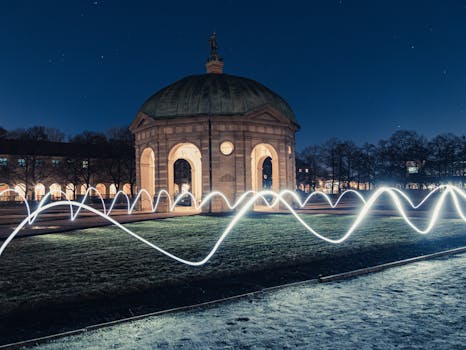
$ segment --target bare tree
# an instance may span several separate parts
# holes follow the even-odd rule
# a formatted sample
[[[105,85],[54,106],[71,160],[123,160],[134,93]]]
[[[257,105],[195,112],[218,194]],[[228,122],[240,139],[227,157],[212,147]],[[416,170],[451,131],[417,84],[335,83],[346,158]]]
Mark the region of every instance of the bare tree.
[[[5,139],[7,137],[8,133],[8,131],[2,127],[0,127],[0,139]]]
[[[111,157],[106,160],[107,165],[106,167],[107,175],[111,178],[117,189],[117,192],[120,188],[120,185],[124,183],[129,183],[130,185],[131,196],[134,196],[134,190],[136,178],[135,171],[135,162],[134,139],[132,134],[127,127],[122,127],[118,128],[113,128],[108,131],[107,135],[110,147],[111,147]]]
[[[338,146],[340,142],[337,138],[331,138],[322,145],[322,153],[323,163],[327,170],[330,176],[329,177],[331,180],[331,189],[330,191],[332,195],[334,192],[334,185],[338,175]]]
[[[97,160],[97,158],[101,158],[102,150],[108,149],[108,145],[107,140],[104,134],[90,131],[85,131],[82,133],[76,135],[70,139],[70,142],[78,146],[77,149],[77,154],[75,159],[73,159],[73,172],[77,170],[80,182],[85,184],[87,189],[90,187],[95,176],[104,172],[105,166],[101,160]]]
[[[299,182],[302,183],[309,184],[313,190],[315,190],[318,182],[318,179],[322,177],[326,177],[325,165],[323,161],[323,150],[321,146],[313,145],[315,146],[308,146],[299,154],[297,159],[303,163],[297,168],[304,169],[308,169],[308,173],[307,171],[298,172]]]
[[[414,162],[419,170],[425,162],[428,154],[427,146],[427,142],[425,138],[414,131],[408,131],[403,130],[395,132],[388,140],[383,140],[379,142],[379,177],[383,180],[391,180],[400,184],[404,189],[407,185],[409,172],[408,171],[409,163]],[[419,181],[418,175],[415,180]]]
[[[372,185],[374,185],[375,177],[376,164],[377,150],[376,146],[366,143],[359,149],[356,159],[356,166],[358,177],[358,190],[362,181],[365,185],[365,190],[370,190]]]
[[[30,198],[35,199],[35,185],[39,180],[47,177],[51,174],[52,170],[46,163],[47,157],[41,155],[41,148],[48,139],[45,127],[39,126],[34,126],[28,129],[17,129],[7,134],[7,137],[19,141],[18,146],[18,151],[16,162],[16,164],[12,165],[12,172],[15,178],[25,184],[25,194],[27,198],[31,192]]]

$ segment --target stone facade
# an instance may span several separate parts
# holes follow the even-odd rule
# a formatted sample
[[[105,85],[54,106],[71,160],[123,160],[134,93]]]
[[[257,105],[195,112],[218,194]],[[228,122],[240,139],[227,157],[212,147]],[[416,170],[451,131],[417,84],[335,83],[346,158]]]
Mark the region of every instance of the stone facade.
[[[140,111],[129,129],[135,134],[137,188],[144,188],[143,174],[148,168],[141,160],[144,150],[151,149],[154,155],[154,164],[152,168],[155,173],[153,187],[148,189],[152,196],[163,190],[168,190],[171,196],[174,197],[172,165],[176,159],[171,159],[174,149],[184,144],[193,144],[200,152],[200,169],[192,169],[193,176],[201,176],[200,192],[193,184],[193,193],[201,192],[201,198],[195,198],[199,201],[213,190],[223,192],[232,203],[245,192],[251,190],[261,190],[260,185],[262,177],[261,169],[264,159],[269,155],[272,159],[272,190],[296,189],[295,154],[295,133],[299,126],[270,106],[263,106],[244,115],[203,115],[179,118],[155,119]],[[227,207],[221,198],[213,200],[211,210],[215,212],[228,211]],[[231,155],[224,155],[219,148],[224,141],[229,141],[235,146]],[[160,210],[168,210],[165,201]],[[210,138],[209,135],[209,118],[210,122]],[[189,154],[184,158],[190,158]]]

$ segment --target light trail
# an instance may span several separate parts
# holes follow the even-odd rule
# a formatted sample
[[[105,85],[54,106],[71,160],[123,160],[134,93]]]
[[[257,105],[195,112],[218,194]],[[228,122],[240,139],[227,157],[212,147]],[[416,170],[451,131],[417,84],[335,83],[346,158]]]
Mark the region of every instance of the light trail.
[[[466,223],[466,216],[462,209],[462,201],[466,202],[466,193],[457,187],[449,185],[444,185],[436,188],[416,204],[402,191],[396,188],[382,187],[376,190],[367,200],[357,191],[349,190],[342,193],[334,203],[327,194],[320,192],[313,192],[303,202],[296,192],[289,190],[285,190],[279,193],[271,191],[248,191],[241,195],[235,203],[231,204],[228,199],[223,193],[216,191],[209,194],[198,204],[196,199],[191,193],[187,192],[173,201],[167,191],[163,190],[158,193],[155,203],[148,191],[144,189],[140,191],[132,203],[127,195],[119,190],[108,209],[102,196],[97,189],[90,187],[86,192],[81,202],[66,199],[46,204],[49,198],[56,193],[66,196],[62,191],[49,192],[39,203],[37,209],[31,212],[30,205],[21,193],[13,189],[8,189],[0,192],[0,196],[8,192],[15,192],[22,198],[25,204],[28,214],[0,246],[0,257],[14,237],[27,225],[31,225],[41,213],[55,207],[70,206],[70,220],[74,222],[82,209],[86,210],[105,219],[133,237],[150,247],[172,259],[191,266],[201,266],[208,262],[218,250],[221,245],[241,219],[253,208],[256,202],[261,201],[271,208],[281,204],[305,229],[316,237],[329,243],[338,244],[348,239],[362,223],[382,195],[387,194],[393,203],[397,211],[411,229],[419,234],[426,234],[430,232],[440,218],[447,196],[451,197],[454,208],[461,219]],[[151,211],[155,212],[160,204],[161,198],[166,197],[169,203],[169,211],[174,211],[177,204],[182,200],[183,196],[190,196],[196,210],[200,210],[215,197],[221,197],[230,210],[237,210],[229,224],[209,252],[203,259],[195,261],[186,259],[175,255],[138,235],[111,217],[111,213],[118,200],[122,195],[126,201],[128,216],[133,213],[138,202],[143,200],[144,195],[151,203]],[[350,228],[338,239],[333,239],[320,234],[304,221],[293,207],[296,203],[298,208],[303,208],[316,196],[322,196],[331,208],[336,208],[344,196],[352,193],[361,201],[362,207]],[[402,199],[413,209],[417,209],[426,203],[429,198],[437,192],[441,192],[433,207],[430,219],[424,229],[420,228],[411,221],[404,208]],[[85,203],[92,192],[96,193],[102,205],[102,212]],[[266,197],[272,197],[273,201],[269,202]],[[292,198],[292,205],[286,198]]]

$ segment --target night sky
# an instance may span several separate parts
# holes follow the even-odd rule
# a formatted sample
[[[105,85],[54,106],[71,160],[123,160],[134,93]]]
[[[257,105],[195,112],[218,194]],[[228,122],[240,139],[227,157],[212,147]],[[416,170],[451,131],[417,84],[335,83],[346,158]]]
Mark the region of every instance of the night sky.
[[[209,53],[208,37],[216,30],[221,53],[225,60],[225,73],[254,78],[278,93],[290,103],[301,125],[297,138],[298,149],[310,144],[319,143],[333,136],[358,142],[375,142],[399,129],[417,130],[428,137],[441,132],[466,133],[466,1],[305,1],[254,2],[220,1],[175,3],[172,7],[152,1],[31,1],[1,1],[0,6],[0,125],[8,129],[38,125],[61,128],[68,136],[86,130],[102,131],[114,126],[129,125],[143,102],[157,90],[187,75],[205,73],[204,63]]]

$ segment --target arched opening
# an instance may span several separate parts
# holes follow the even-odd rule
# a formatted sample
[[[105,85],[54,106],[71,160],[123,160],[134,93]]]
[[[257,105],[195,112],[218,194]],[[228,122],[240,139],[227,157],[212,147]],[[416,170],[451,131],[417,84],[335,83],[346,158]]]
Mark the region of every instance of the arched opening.
[[[116,194],[117,191],[116,186],[115,184],[111,184],[109,187],[109,198],[114,198]]]
[[[168,162],[169,160],[168,168],[169,172],[168,176],[169,182],[169,192],[171,197],[175,198],[176,190],[179,194],[189,186],[189,190],[194,196],[197,202],[200,203],[202,196],[202,170],[201,153],[197,146],[191,143],[182,143],[174,146],[169,153]],[[177,176],[175,173],[175,166],[176,164],[176,169],[179,173]],[[184,178],[184,182],[175,182],[180,181]],[[194,205],[194,203],[190,203],[190,205]]]
[[[152,209],[152,204],[151,199],[153,200],[155,193],[155,155],[153,150],[149,147],[144,149],[141,155],[140,164],[140,170],[141,188],[149,192],[150,200],[144,193],[141,197],[141,204],[143,210],[147,210]]]
[[[129,196],[131,195],[131,185],[128,183],[127,183],[123,185],[123,189],[122,189],[125,194]]]
[[[174,194],[175,198],[181,195],[182,199],[178,203],[178,205],[183,206],[190,206],[192,205],[190,196],[183,196],[183,194],[191,191],[192,181],[192,175],[191,166],[187,160],[183,159],[177,159],[174,164]]]
[[[84,196],[86,192],[87,188],[87,185],[84,184],[80,186],[80,195],[83,195]]]
[[[35,196],[34,200],[38,201],[42,199],[45,194],[45,187],[43,184],[39,183],[37,184],[36,184],[34,189],[35,195]]]
[[[106,186],[102,183],[98,183],[95,187],[98,192],[98,193],[94,194],[96,195],[100,194],[105,200],[106,196]]]
[[[309,193],[311,189],[311,188],[309,184],[306,184],[305,188],[304,192],[305,190],[305,193]]]
[[[262,165],[262,189],[265,190],[271,190],[272,188],[272,179],[273,181],[272,175],[273,167],[272,162],[272,158],[270,157],[266,157],[263,162]]]
[[[74,184],[70,183],[66,185],[65,191],[66,195],[66,199],[70,200],[74,200],[75,198],[75,188]]]
[[[15,196],[15,200],[17,201],[21,201],[22,202],[26,195],[26,186],[24,183],[20,183],[14,187],[14,190],[18,192],[17,193]]]
[[[252,191],[271,190],[278,192],[280,187],[279,182],[279,178],[278,155],[274,147],[269,144],[261,143],[254,147],[251,153]]]
[[[50,198],[53,200],[59,200],[62,198],[61,187],[59,184],[55,183],[53,183],[49,188],[50,194],[51,192]]]
[[[8,184],[0,183],[0,201],[8,201],[10,198],[12,193],[6,190],[10,189]],[[3,192],[4,191],[6,192]]]

